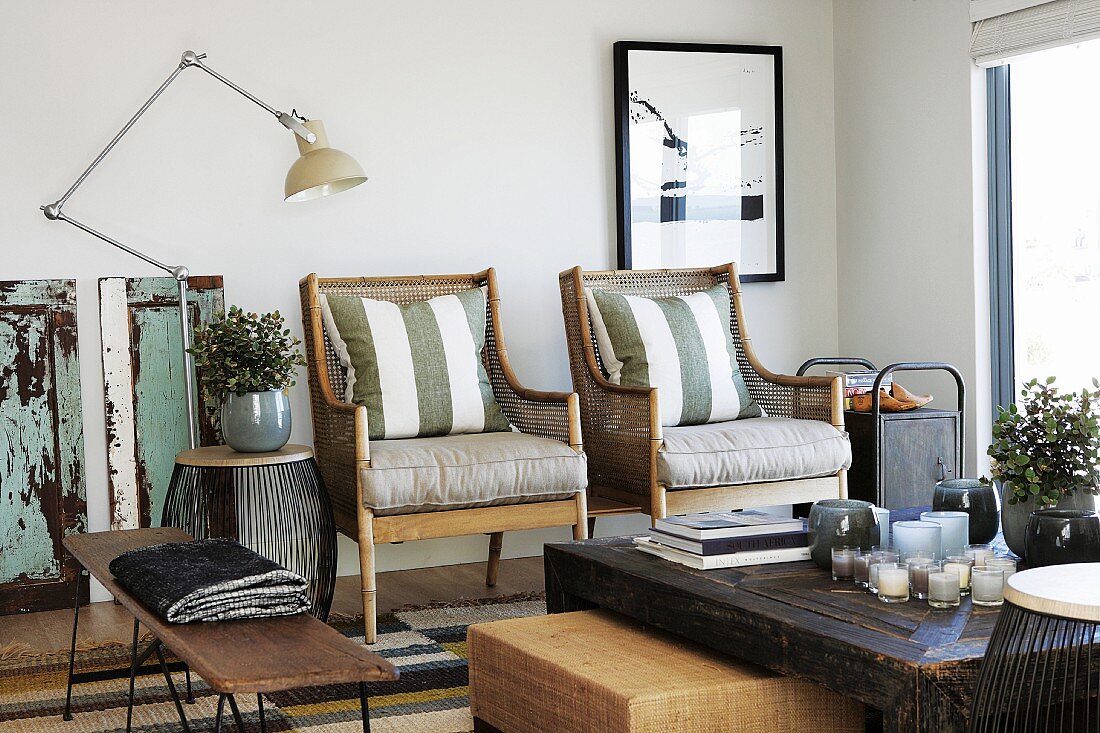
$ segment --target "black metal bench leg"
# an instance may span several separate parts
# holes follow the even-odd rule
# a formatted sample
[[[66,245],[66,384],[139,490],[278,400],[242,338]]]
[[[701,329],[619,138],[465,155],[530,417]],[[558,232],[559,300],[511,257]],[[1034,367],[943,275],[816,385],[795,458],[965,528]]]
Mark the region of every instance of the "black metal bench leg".
[[[235,723],[238,729],[239,733],[245,733],[245,729],[244,722],[242,717],[234,695],[229,693],[228,700]]]
[[[74,609],[67,686],[65,705],[63,715],[63,720],[68,721],[72,721],[71,706],[71,701],[73,685],[73,679],[75,668],[75,657],[79,616],[81,579],[85,572],[82,568],[77,577],[75,593]]]
[[[220,694],[219,697],[216,710],[214,728],[214,733],[221,733],[222,719],[225,701],[227,696],[224,694]]]
[[[363,733],[370,733],[370,723],[367,687],[365,682],[359,682],[359,691],[362,719]]]
[[[159,641],[155,641],[154,644],[157,657],[172,699],[178,713],[184,733],[190,733],[190,729],[183,708],[181,701],[176,689],[167,665],[163,650]]]
[[[266,733],[266,726],[263,695],[262,693],[257,693],[258,708],[261,733]]]
[[[195,704],[195,698],[193,692],[189,665],[185,665],[184,668],[186,687],[186,702],[189,704]]]
[[[134,622],[131,650],[131,664],[129,680],[128,705],[127,710],[126,733],[130,733],[132,726],[133,709],[134,705],[135,681],[136,673],[138,662],[138,653],[137,653],[139,633],[139,622],[135,617]]]

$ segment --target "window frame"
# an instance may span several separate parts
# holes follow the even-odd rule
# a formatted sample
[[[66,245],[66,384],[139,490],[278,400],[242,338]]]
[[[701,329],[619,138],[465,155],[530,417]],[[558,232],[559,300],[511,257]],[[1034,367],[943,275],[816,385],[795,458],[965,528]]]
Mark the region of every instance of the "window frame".
[[[1015,399],[1015,371],[1013,297],[1011,155],[1011,97],[1010,66],[1005,64],[989,68],[986,73],[988,144],[988,186],[989,268],[991,363],[991,384],[993,416],[996,420],[999,405],[1007,408]]]

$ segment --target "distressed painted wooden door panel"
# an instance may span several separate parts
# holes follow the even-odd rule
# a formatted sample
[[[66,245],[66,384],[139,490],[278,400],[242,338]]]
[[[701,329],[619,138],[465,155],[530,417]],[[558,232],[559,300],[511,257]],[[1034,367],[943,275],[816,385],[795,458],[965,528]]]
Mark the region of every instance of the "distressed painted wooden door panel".
[[[164,500],[177,452],[187,448],[186,402],[179,325],[177,284],[173,278],[102,278],[99,283],[107,429],[109,490],[112,529],[159,526]],[[223,317],[224,303],[221,276],[190,277],[188,299],[193,326]],[[200,411],[200,444],[210,445],[219,443],[214,410],[204,405]]]
[[[71,605],[79,582],[86,600],[87,579],[81,577],[76,561],[62,549],[61,539],[68,534],[86,531],[87,519],[75,293],[75,280],[0,281],[0,614],[53,609]]]

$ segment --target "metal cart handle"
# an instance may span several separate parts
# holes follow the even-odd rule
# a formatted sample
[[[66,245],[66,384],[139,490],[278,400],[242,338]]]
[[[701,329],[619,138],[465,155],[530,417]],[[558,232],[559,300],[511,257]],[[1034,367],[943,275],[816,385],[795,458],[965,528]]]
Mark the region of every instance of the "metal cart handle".
[[[812,367],[818,365],[859,365],[870,370],[875,370],[876,368],[870,360],[858,357],[822,357],[809,359],[800,366],[796,373],[797,376],[802,376]]]

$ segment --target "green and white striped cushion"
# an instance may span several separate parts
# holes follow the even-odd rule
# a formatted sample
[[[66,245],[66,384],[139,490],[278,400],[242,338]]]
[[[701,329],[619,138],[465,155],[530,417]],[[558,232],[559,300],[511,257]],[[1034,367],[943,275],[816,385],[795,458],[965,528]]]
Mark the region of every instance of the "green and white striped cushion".
[[[358,297],[323,295],[320,302],[326,331],[347,374],[346,400],[367,407],[369,439],[374,440],[502,431],[511,429],[495,399],[481,357],[485,336],[486,296],[483,289],[477,288],[406,305]]]
[[[657,387],[661,424],[669,426],[699,424],[762,416],[764,411],[750,396],[738,368],[730,326],[731,304],[728,288],[721,285],[691,295],[651,298],[585,289],[590,318],[602,361],[610,381],[616,384]]]

